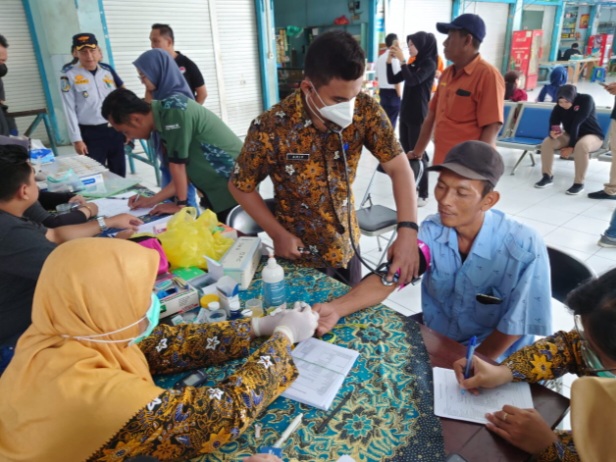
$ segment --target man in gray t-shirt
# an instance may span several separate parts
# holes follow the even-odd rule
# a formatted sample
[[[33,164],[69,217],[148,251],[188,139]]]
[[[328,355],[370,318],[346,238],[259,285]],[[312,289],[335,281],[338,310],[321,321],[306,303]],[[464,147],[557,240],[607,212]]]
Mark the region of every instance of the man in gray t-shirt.
[[[18,338],[27,328],[30,323],[32,302],[37,279],[46,258],[59,243],[82,237],[92,237],[109,228],[125,230],[120,237],[128,237],[142,221],[129,214],[122,214],[107,218],[100,218],[85,223],[49,229],[24,217],[26,210],[36,203],[39,196],[39,191],[34,176],[34,170],[30,164],[27,150],[23,146],[13,145],[0,145],[0,337],[0,374],[12,355],[12,349]]]
[[[32,300],[36,283],[44,261],[56,245],[45,237],[47,230],[44,226],[0,210],[0,316],[2,320],[0,324],[0,345],[14,345],[21,334],[29,326]]]

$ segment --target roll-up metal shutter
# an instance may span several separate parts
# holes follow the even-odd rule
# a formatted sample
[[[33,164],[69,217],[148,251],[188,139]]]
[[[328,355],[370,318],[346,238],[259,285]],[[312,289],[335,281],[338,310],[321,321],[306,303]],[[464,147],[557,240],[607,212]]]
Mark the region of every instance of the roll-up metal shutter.
[[[104,7],[115,67],[128,88],[139,94],[144,94],[144,87],[140,82],[132,62],[143,52],[150,48],[149,36],[152,23],[168,23],[174,30],[176,50],[181,51],[196,63],[204,76],[208,93],[205,106],[217,114],[240,136],[245,136],[251,121],[262,111],[256,18],[254,0],[183,0],[180,9],[174,0],[150,0],[145,6],[141,0],[103,0]]]
[[[21,0],[2,0],[0,19],[0,33],[5,36],[9,44],[7,65],[9,73],[2,79],[5,87],[6,101],[10,112],[15,112],[46,108],[46,103],[37,61],[23,5]],[[35,117],[31,117],[21,117],[16,119],[20,134],[23,134]],[[47,143],[48,138],[42,122],[31,136]]]
[[[263,108],[260,81],[259,51],[257,37],[257,23],[255,15],[255,0],[216,0],[215,13],[217,20],[217,24],[222,72],[224,80],[223,101],[223,118],[236,134],[242,137],[245,136],[252,120],[262,112]]]
[[[493,65],[498,69],[502,71],[503,59],[505,52],[505,46],[509,8],[509,4],[502,3],[482,2],[477,1],[473,2],[465,1],[464,3],[464,11],[460,13],[471,13],[479,15],[486,24],[486,36],[481,45],[480,50],[482,58]]]
[[[450,22],[452,11],[452,0],[432,0],[428,1],[416,0],[391,0],[386,10],[386,33],[396,33],[402,46],[406,47],[405,39],[407,35],[420,31],[430,32],[434,34],[437,41],[439,52],[442,57],[442,44],[447,37],[443,34],[439,33],[436,29],[436,22]]]
[[[221,117],[221,105],[216,66],[209,2],[205,0],[183,0],[179,2],[172,0],[149,0],[145,2],[141,0],[103,0],[104,8],[115,68],[125,83],[126,87],[140,95],[145,94],[145,88],[138,79],[137,72],[132,63],[141,53],[150,49],[149,36],[152,24],[159,23],[169,24],[173,29],[175,37],[175,49],[183,53],[196,63],[204,77],[208,95],[204,105]],[[225,31],[237,38],[238,29]]]

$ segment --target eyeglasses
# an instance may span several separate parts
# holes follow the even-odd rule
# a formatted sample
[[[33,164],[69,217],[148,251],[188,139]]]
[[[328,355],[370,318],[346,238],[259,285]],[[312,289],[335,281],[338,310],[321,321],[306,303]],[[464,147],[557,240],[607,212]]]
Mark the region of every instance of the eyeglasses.
[[[586,337],[582,320],[580,315],[575,315],[574,318],[575,327],[580,337],[581,344],[580,349],[582,357],[587,367],[588,371],[600,377],[609,378],[616,378],[616,374],[613,374],[616,368],[606,368],[601,361],[597,354],[593,350]]]

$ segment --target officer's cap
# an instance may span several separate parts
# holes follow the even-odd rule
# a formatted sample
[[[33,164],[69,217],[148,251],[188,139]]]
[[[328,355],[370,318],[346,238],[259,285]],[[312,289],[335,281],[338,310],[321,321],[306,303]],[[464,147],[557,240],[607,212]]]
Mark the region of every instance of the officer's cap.
[[[97,40],[94,34],[88,33],[81,33],[73,36],[72,41],[73,39],[73,47],[78,51],[86,47],[92,48],[96,48],[98,44]]]

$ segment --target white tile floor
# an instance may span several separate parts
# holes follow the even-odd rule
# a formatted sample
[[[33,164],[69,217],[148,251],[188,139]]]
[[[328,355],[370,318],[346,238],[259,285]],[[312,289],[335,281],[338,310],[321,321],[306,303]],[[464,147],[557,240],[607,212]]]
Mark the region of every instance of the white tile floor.
[[[537,155],[534,168],[526,158],[513,176],[509,174],[521,151],[500,148],[506,164],[506,171],[497,188],[501,194],[501,200],[497,208],[513,216],[520,221],[538,230],[543,236],[547,244],[568,252],[584,261],[599,274],[616,266],[616,249],[606,249],[597,245],[600,234],[606,229],[616,203],[608,200],[591,200],[586,197],[587,193],[601,189],[608,178],[610,164],[593,160],[590,164],[583,194],[576,196],[565,195],[565,191],[573,182],[573,162],[556,159],[554,166],[554,186],[543,190],[534,188],[533,184],[541,178],[540,159]],[[420,286],[407,287],[391,295],[384,304],[400,312],[409,315],[420,311]],[[353,189],[358,204],[361,199],[377,164],[376,159],[366,152],[362,157]],[[374,202],[395,208],[389,178],[380,173],[372,189]],[[597,106],[613,106],[614,100],[600,85],[584,81],[578,85],[578,91],[591,94],[595,99]],[[569,329],[573,326],[572,317],[563,306],[555,303],[553,312],[554,330]],[[376,238],[362,237],[360,244],[364,256],[374,261],[379,260]],[[136,161],[137,174],[145,185],[156,188],[152,167]],[[419,210],[419,221],[436,212],[436,203],[432,197],[428,204]],[[273,197],[272,185],[267,179],[260,190],[265,197]],[[572,377],[565,381],[565,393],[568,394]],[[540,89],[529,93],[529,99],[534,100]],[[71,152],[70,147],[63,147],[61,152]],[[431,173],[431,181],[435,174]]]

